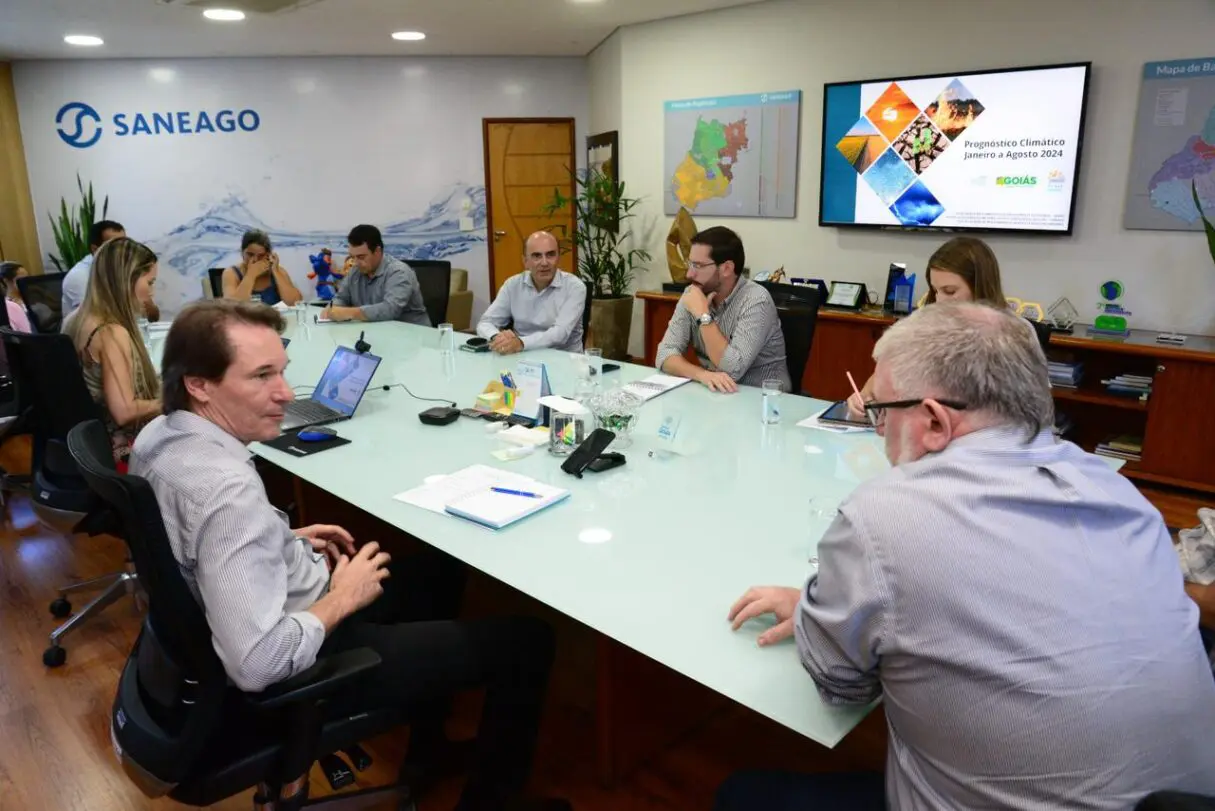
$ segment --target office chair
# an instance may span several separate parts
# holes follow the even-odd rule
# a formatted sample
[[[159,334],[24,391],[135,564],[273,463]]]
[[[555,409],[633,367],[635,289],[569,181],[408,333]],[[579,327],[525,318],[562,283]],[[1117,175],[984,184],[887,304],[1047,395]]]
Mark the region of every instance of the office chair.
[[[1135,807],[1135,811],[1215,811],[1215,798],[1187,793],[1170,791],[1153,792],[1141,800]]]
[[[770,294],[777,309],[786,350],[786,360],[793,393],[802,393],[801,387],[806,365],[810,355],[821,299],[818,287],[765,282],[759,282]]]
[[[1027,319],[1033,328],[1039,343],[1044,353],[1048,352],[1052,331],[1050,325],[1046,322]]]
[[[62,311],[62,286],[65,273],[47,273],[46,274],[26,276],[16,279],[18,289],[27,309],[31,325],[35,332],[47,334],[58,333],[65,315]]]
[[[212,635],[203,610],[182,577],[168,539],[153,489],[144,479],[112,470],[109,436],[100,421],[88,421],[71,430],[67,445],[91,489],[119,515],[148,601],[148,611],[139,636],[121,674],[111,714],[111,737],[126,774],[148,798],[166,796],[191,806],[209,806],[257,785],[254,807],[290,811],[318,804],[332,809],[362,807],[371,799],[397,799],[399,809],[415,809],[407,783],[346,793],[309,803],[308,772],[316,758],[405,723],[400,709],[365,712],[352,716],[328,717],[325,700],[348,687],[352,679],[380,665],[379,655],[368,649],[356,649],[318,660],[314,666],[258,694],[243,693],[231,687],[212,645]]]
[[[99,408],[87,391],[72,340],[63,334],[44,335],[19,333],[0,327],[0,338],[12,368],[19,401],[33,437],[30,496],[35,515],[45,524],[63,533],[114,534],[116,526],[82,477],[65,443],[70,430],[81,422],[99,418]],[[101,589],[101,593],[50,634],[50,644],[42,656],[46,667],[58,667],[66,662],[66,652],[61,645],[62,638],[120,598],[135,592],[136,578],[132,572],[120,571],[59,588],[59,597],[50,604],[50,613],[57,618],[68,618],[73,610],[68,594]]]
[[[586,289],[586,295],[582,317],[582,337],[584,350],[589,344],[589,329],[591,317],[593,300],[592,295],[593,292],[589,283],[583,282]],[[580,278],[575,275],[573,278]]]
[[[222,277],[226,268],[209,268],[207,272],[207,281],[210,291],[210,298],[217,299],[223,299],[223,294]]]
[[[427,312],[433,327],[447,321],[447,309],[450,292],[451,262],[444,260],[406,260],[407,264],[413,269],[417,278]]]

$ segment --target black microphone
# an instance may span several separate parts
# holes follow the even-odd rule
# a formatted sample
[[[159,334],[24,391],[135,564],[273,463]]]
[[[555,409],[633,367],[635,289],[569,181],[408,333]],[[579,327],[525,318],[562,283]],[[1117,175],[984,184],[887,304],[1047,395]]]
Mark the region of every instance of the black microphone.
[[[358,339],[356,342],[354,347],[357,353],[362,354],[369,352],[372,349],[371,345],[364,340],[365,332],[361,331]]]

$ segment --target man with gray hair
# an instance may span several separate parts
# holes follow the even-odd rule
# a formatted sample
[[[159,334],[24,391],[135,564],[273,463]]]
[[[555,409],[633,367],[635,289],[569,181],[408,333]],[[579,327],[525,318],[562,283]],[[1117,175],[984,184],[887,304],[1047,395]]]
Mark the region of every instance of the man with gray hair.
[[[890,739],[885,782],[880,775],[735,775],[719,791],[717,810],[810,808],[889,809],[1044,808],[1130,809],[1145,795],[1162,789],[1215,795],[1215,686],[1198,637],[1198,610],[1183,592],[1181,571],[1160,515],[1127,480],[1099,459],[1052,435],[1053,410],[1045,357],[1024,318],[969,302],[927,307],[891,328],[877,343],[874,400],[866,404],[894,469],[856,488],[818,544],[818,570],[803,589],[753,587],[728,612],[735,629],[763,614],[775,614],[778,623],[757,636],[762,647],[796,634],[796,650],[825,703],[862,705],[884,696]]]

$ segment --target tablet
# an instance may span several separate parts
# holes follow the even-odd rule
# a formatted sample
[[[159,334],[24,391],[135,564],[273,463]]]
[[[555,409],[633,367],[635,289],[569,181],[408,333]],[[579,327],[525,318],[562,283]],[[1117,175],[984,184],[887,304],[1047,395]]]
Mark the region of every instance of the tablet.
[[[870,428],[873,426],[866,417],[854,418],[849,412],[847,401],[842,400],[835,403],[818,417],[818,421],[827,424],[861,428]]]

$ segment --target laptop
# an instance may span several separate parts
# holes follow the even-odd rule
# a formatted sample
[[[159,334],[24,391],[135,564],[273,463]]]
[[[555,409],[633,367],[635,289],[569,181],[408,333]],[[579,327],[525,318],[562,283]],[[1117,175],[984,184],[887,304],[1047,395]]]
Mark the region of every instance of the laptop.
[[[324,424],[349,419],[354,413],[365,393],[381,361],[380,357],[339,346],[336,350],[310,397],[306,399],[296,399],[287,404],[281,430],[285,432],[308,426]]]

